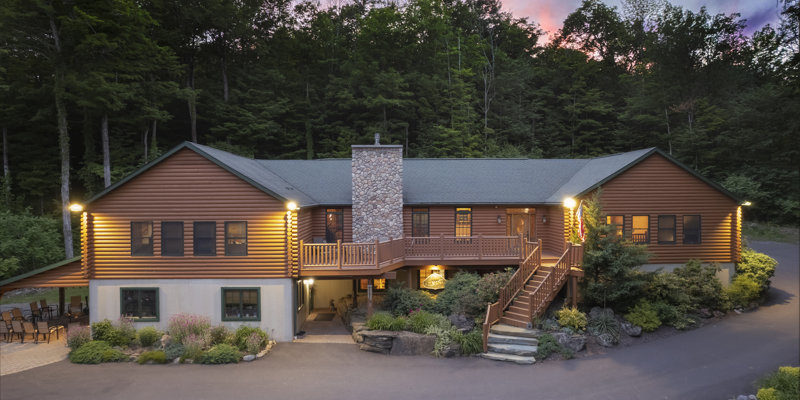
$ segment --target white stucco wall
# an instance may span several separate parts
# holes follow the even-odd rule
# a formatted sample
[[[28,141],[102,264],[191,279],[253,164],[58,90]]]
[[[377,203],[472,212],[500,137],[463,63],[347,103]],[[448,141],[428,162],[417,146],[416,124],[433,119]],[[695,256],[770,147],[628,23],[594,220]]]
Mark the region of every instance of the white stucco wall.
[[[293,279],[132,279],[104,280],[89,280],[89,302],[91,323],[105,319],[116,320],[120,315],[120,288],[129,287],[159,287],[159,322],[135,322],[137,328],[150,325],[166,330],[170,316],[180,313],[189,313],[208,316],[213,324],[223,324],[234,329],[243,324],[260,327],[277,341],[291,341],[293,336]],[[222,321],[221,287],[260,287],[261,321]]]
[[[735,273],[735,263],[716,263],[721,269],[716,273],[716,277],[722,282],[723,287],[727,288],[730,284],[732,278]],[[664,272],[673,272],[676,268],[684,266],[686,264],[646,264],[640,267],[640,270],[650,272],[660,270]]]

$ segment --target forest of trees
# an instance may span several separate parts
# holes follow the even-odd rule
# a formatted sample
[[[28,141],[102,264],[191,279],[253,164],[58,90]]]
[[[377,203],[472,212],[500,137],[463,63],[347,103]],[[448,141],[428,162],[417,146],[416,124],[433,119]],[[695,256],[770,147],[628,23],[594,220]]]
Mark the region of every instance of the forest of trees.
[[[619,10],[598,0],[585,0],[548,42],[535,21],[515,17],[501,9],[499,0],[440,0],[309,2],[286,0],[3,0],[0,4],[0,122],[2,133],[3,168],[0,216],[4,236],[16,237],[9,227],[37,227],[62,249],[47,260],[20,253],[20,245],[0,244],[0,279],[73,254],[76,217],[66,210],[67,203],[87,199],[176,144],[189,140],[257,158],[305,158],[348,157],[351,144],[367,144],[378,131],[384,143],[403,144],[406,157],[587,157],[655,146],[754,203],[746,218],[782,224],[797,224],[800,220],[800,184],[797,141],[800,130],[800,7],[797,0],[781,0],[774,5],[781,14],[780,23],[745,35],[746,22],[737,16],[685,9],[660,0],[622,0]]]

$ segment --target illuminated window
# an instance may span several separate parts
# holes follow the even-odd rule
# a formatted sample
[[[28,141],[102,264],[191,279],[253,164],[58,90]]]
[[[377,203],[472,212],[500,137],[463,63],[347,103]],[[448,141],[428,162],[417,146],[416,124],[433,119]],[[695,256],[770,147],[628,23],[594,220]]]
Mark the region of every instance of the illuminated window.
[[[674,244],[676,241],[676,235],[675,233],[676,229],[675,225],[676,219],[674,215],[658,215],[658,244]]]
[[[259,300],[260,288],[222,288],[223,310],[222,321],[229,321],[245,320],[254,321],[260,321],[260,304]]]
[[[386,289],[386,279],[373,279],[373,291],[382,291]],[[359,282],[359,291],[367,291],[368,287],[368,279],[360,279]]]
[[[131,222],[131,256],[153,256],[153,225],[152,221],[145,221],[143,222]]]
[[[607,219],[606,223],[609,225],[614,225],[616,229],[616,235],[620,237],[624,237],[624,216],[620,215],[610,215],[605,219]]]
[[[225,222],[225,256],[247,256],[247,222],[241,222]]]
[[[644,244],[649,243],[649,216],[632,216],[632,241],[635,243]]]
[[[170,222],[165,221],[161,223],[161,256],[184,256],[184,248],[183,233],[184,223],[172,221]]]
[[[683,244],[701,244],[701,219],[700,215],[683,215]]]
[[[326,243],[335,243],[340,240],[343,240],[343,226],[344,224],[343,209],[340,208],[336,209],[326,209]]]
[[[471,208],[456,208],[455,217],[455,237],[470,237],[472,232],[471,233],[472,219],[472,212]]]
[[[429,208],[412,208],[412,237],[429,237]]]

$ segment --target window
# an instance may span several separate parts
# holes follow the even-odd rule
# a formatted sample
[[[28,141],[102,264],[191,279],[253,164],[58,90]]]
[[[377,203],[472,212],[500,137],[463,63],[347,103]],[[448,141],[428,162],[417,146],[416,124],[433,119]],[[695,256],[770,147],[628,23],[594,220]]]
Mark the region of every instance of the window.
[[[632,216],[632,242],[640,244],[645,244],[649,243],[649,216]]]
[[[225,256],[247,256],[247,222],[225,222]]]
[[[616,235],[620,237],[624,237],[624,216],[620,215],[610,215],[605,219],[607,219],[606,223],[609,225],[614,225],[616,229]]]
[[[429,231],[429,208],[412,208],[412,237],[428,237],[430,232]]]
[[[386,279],[373,279],[373,291],[384,291],[386,288]],[[359,279],[359,291],[367,291],[368,279]]]
[[[131,256],[153,256],[153,225],[152,221],[145,221],[143,222],[131,222]]]
[[[676,240],[675,237],[675,215],[658,215],[658,244],[674,244]]]
[[[701,244],[701,219],[700,215],[683,215],[683,244]]]
[[[193,245],[194,256],[216,256],[216,222],[212,221],[210,222],[194,222]]]
[[[183,256],[184,254],[183,229],[184,225],[183,222],[161,222],[161,256]]]
[[[471,236],[472,232],[471,233],[472,213],[471,208],[456,208],[455,221],[455,237],[467,237]]]
[[[158,288],[120,288],[120,314],[125,317],[141,322],[150,321],[159,321],[159,317]]]
[[[259,305],[260,292],[260,288],[222,288],[223,309],[222,321],[229,321],[247,320],[251,321],[260,321],[260,303]]]
[[[341,239],[343,242],[343,228],[344,222],[343,209],[326,209],[326,243],[335,243]]]

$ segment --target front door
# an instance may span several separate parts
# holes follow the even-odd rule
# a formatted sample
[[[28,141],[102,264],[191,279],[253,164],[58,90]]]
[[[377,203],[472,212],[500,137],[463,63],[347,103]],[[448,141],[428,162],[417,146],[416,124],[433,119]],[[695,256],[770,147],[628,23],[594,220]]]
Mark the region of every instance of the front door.
[[[509,236],[517,236],[522,235],[527,240],[533,240],[535,237],[535,214],[533,214],[533,209],[509,209],[507,212],[507,218],[508,224],[507,231]]]

